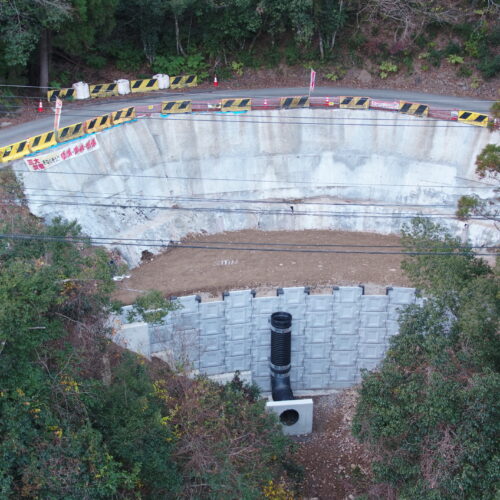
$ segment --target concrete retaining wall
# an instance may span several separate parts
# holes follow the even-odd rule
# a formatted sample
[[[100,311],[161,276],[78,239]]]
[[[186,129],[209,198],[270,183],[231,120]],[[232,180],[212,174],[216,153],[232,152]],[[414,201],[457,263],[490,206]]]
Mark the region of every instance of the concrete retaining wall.
[[[334,287],[332,295],[309,295],[305,287],[279,288],[277,297],[254,297],[251,290],[229,292],[222,301],[202,302],[196,295],[178,298],[183,308],[166,316],[164,325],[153,326],[142,323],[126,324],[126,315],[130,307],[126,307],[121,318],[115,318],[115,342],[147,357],[156,356],[170,363],[178,363],[208,375],[219,375],[236,371],[250,371],[253,380],[266,392],[270,390],[269,360],[270,352],[270,334],[269,319],[272,312],[285,311],[292,314],[292,364],[291,379],[295,390],[339,389],[350,386],[360,380],[360,369],[374,369],[384,356],[389,338],[398,332],[398,311],[401,307],[416,302],[415,288],[388,288],[386,295],[363,295],[363,286],[351,287]]]
[[[368,110],[338,110],[303,109],[263,111],[242,115],[204,114],[157,116],[107,130],[98,134],[99,150],[67,160],[43,172],[30,173],[22,161],[16,164],[25,187],[30,210],[36,215],[49,218],[59,215],[78,221],[89,235],[97,237],[177,240],[190,233],[203,231],[212,233],[252,228],[266,230],[334,229],[398,234],[402,224],[418,213],[432,215],[459,234],[463,225],[453,220],[456,202],[461,195],[476,192],[485,197],[493,192],[474,176],[474,159],[487,143],[499,143],[500,133],[457,123],[420,119],[406,115]],[[489,222],[475,221],[470,224],[469,235],[476,244],[492,243],[494,233]],[[109,246],[118,247],[131,265],[138,264],[142,250],[159,251],[159,246],[122,246],[118,243]],[[236,209],[241,212],[216,212],[213,208]],[[203,201],[188,201],[185,197],[196,197]],[[110,206],[92,206],[97,203]]]

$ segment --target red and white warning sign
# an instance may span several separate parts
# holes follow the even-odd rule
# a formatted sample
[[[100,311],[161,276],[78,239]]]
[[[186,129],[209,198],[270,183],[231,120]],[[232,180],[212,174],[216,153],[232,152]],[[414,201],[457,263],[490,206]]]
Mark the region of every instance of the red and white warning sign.
[[[311,67],[310,82],[309,94],[310,94],[314,91],[315,87],[316,73]]]
[[[74,142],[60,150],[37,156],[25,158],[24,160],[30,170],[35,171],[40,170],[44,170],[65,160],[73,158],[99,149],[99,146],[96,137],[91,137],[85,140]]]
[[[62,100],[57,97],[56,98],[55,106],[54,113],[55,111],[54,122],[54,130],[58,129],[60,125],[60,118],[62,111],[62,104],[63,104]]]

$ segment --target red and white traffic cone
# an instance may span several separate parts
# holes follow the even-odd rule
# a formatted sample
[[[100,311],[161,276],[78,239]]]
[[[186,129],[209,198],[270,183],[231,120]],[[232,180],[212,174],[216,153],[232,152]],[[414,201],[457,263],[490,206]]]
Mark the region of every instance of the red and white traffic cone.
[[[266,97],[264,100],[264,107],[267,107],[268,106],[268,102]]]
[[[218,82],[216,74],[214,77],[213,84],[214,87],[218,87]]]
[[[43,104],[41,99],[39,102],[39,103],[37,111],[40,113],[44,112],[43,111]]]

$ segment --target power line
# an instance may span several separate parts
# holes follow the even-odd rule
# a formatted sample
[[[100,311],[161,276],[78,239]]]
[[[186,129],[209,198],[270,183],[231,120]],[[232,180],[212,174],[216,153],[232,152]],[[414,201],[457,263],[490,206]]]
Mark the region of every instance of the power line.
[[[217,250],[251,251],[264,252],[299,253],[334,254],[355,254],[378,255],[432,255],[443,256],[470,255],[469,251],[435,251],[376,251],[344,250],[333,250],[289,248],[274,248],[213,246],[212,243],[202,244],[186,244],[182,243],[174,245],[174,248]],[[79,243],[85,241],[93,241],[92,236],[86,239],[69,237],[70,238],[41,235],[12,234],[0,234],[0,239],[25,240],[38,240],[53,241],[69,243]],[[127,246],[139,246],[144,247],[146,244],[136,243],[120,243],[120,245]],[[473,255],[482,256],[496,256],[498,253],[476,253]],[[167,247],[167,244],[147,244],[148,247]],[[113,245],[113,238],[109,238],[110,242],[99,241],[100,244],[109,245]],[[307,244],[302,246],[308,246]]]

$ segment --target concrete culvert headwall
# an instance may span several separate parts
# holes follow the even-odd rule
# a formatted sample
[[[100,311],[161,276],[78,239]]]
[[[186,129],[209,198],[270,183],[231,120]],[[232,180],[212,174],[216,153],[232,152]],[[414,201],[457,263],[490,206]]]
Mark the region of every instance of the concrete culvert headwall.
[[[463,225],[452,217],[460,195],[476,192],[483,197],[490,196],[493,190],[475,176],[475,158],[487,143],[499,143],[499,134],[477,127],[370,110],[362,111],[338,110],[333,114],[324,110],[303,109],[284,111],[260,111],[242,115],[198,114],[147,119],[113,128],[97,135],[99,150],[63,162],[43,172],[30,172],[22,161],[15,165],[24,184],[30,209],[36,215],[48,218],[61,215],[68,219],[77,219],[86,233],[94,237],[115,238],[117,247],[131,265],[137,265],[144,249],[156,253],[161,248],[153,245],[133,246],[120,245],[119,238],[177,240],[188,234],[203,231],[210,233],[246,229],[276,230],[331,229],[378,232],[383,234],[398,233],[402,224],[418,213],[430,215],[459,233]],[[468,235],[477,244],[492,243],[493,234],[487,221],[471,221]]]

